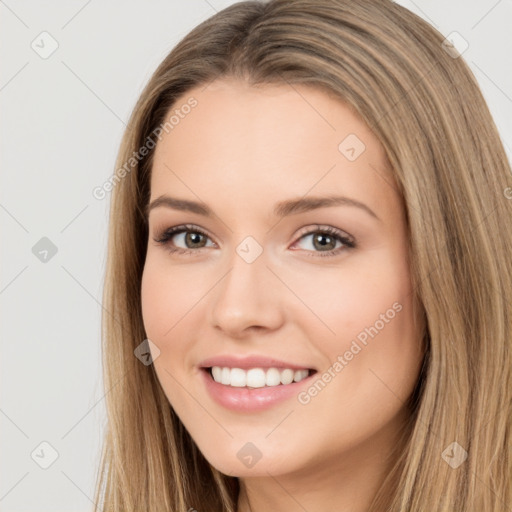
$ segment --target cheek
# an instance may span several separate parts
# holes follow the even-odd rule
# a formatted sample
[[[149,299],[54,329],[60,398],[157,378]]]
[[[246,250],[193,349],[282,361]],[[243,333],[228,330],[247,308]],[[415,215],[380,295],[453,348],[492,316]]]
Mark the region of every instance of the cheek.
[[[320,332],[328,336],[330,331],[333,342],[353,337],[379,321],[381,313],[392,319],[398,318],[397,309],[411,297],[411,289],[410,278],[404,257],[400,254],[395,254],[388,248],[355,258],[345,264],[340,264],[339,269],[329,268],[309,273],[308,279],[303,278],[299,281],[293,274],[297,270],[289,271],[288,282],[294,281],[294,290],[299,298],[302,298],[313,314],[307,316],[307,321],[311,323],[315,322]]]
[[[181,273],[175,269],[171,270],[168,265],[163,264],[154,257],[149,257],[146,261],[141,282],[141,304],[144,327],[146,335],[158,348],[160,352],[159,356],[154,359],[154,367],[163,390],[171,404],[179,406],[181,411],[184,407],[184,397],[180,391],[181,387],[177,383],[182,382],[186,356],[186,338],[180,330],[186,323],[186,315],[191,306],[182,287],[184,279]],[[193,285],[185,289],[194,290]],[[185,340],[181,345],[179,339]]]
[[[307,315],[307,319],[302,320],[304,328],[311,332],[316,329],[319,334],[316,338],[317,345],[331,366],[341,356],[346,362],[343,372],[347,379],[346,385],[353,388],[354,393],[361,387],[363,379],[376,380],[380,377],[386,382],[399,384],[414,380],[421,360],[419,336],[420,332],[413,310],[413,292],[405,257],[400,251],[376,251],[364,259],[358,259],[352,268],[346,267],[337,274],[333,271],[315,275],[315,279],[303,284],[298,293],[308,298],[308,306],[315,315]]]
[[[188,272],[184,267],[176,266],[172,267],[160,259],[165,259],[158,254],[147,259],[142,276],[141,289],[141,304],[145,330],[149,337],[153,336],[157,339],[164,340],[171,340],[174,332],[179,329],[181,323],[186,321],[186,317],[191,311],[198,304],[208,288],[201,272]]]
[[[151,261],[147,261],[144,268],[141,284],[141,304],[143,320],[146,333],[149,338],[161,338],[169,327],[167,320],[170,322],[169,313],[173,311],[172,305],[169,302],[172,295],[166,292],[169,285],[165,276],[159,273],[157,268]]]

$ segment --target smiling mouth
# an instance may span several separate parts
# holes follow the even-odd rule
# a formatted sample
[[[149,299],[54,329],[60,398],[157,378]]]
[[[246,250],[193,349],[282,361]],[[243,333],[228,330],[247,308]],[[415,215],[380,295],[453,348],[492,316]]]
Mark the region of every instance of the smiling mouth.
[[[289,385],[294,383],[298,383],[317,372],[311,369],[304,369],[296,370],[289,368],[277,368],[273,367],[267,368],[256,367],[247,369],[243,369],[234,367],[228,367],[212,366],[214,367],[203,368],[215,382],[230,387],[252,389]]]

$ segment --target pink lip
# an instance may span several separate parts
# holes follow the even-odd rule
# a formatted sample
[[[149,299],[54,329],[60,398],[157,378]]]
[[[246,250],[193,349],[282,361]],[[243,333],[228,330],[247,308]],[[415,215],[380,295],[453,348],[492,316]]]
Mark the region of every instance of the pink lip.
[[[294,382],[290,384],[259,388],[238,388],[225,385],[214,381],[208,370],[201,370],[200,373],[209,394],[214,401],[225,408],[238,412],[255,412],[267,409],[283,401],[292,397],[296,397],[300,391],[305,386],[309,386],[314,374],[306,378],[299,382]]]
[[[228,386],[214,381],[208,369],[214,366],[246,369],[251,368],[288,368],[296,370],[309,369],[307,367],[270,358],[257,356],[238,358],[231,356],[219,356],[204,360],[199,365],[201,377],[208,393],[215,402],[228,409],[238,412],[255,412],[267,409],[292,397],[296,397],[302,388],[309,386],[312,378],[316,372],[299,382],[293,382],[287,385],[281,385],[259,388],[240,388]]]
[[[221,355],[204,360],[197,365],[201,368],[210,368],[214,366],[236,368],[246,369],[253,368],[271,368],[271,367],[284,369],[288,368],[296,370],[307,369],[314,369],[306,365],[300,365],[275,359],[262,356],[235,357],[231,355]]]

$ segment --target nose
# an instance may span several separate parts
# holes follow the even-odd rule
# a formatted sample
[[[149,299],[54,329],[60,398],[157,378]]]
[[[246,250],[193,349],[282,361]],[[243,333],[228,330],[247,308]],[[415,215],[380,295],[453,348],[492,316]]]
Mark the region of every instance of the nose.
[[[216,329],[220,330],[229,337],[238,338],[244,338],[253,331],[274,330],[279,328],[284,320],[283,297],[281,293],[283,285],[268,267],[264,252],[255,260],[251,262],[246,261],[234,250],[228,263],[229,267],[228,271],[212,291],[211,308],[210,312],[211,324]]]

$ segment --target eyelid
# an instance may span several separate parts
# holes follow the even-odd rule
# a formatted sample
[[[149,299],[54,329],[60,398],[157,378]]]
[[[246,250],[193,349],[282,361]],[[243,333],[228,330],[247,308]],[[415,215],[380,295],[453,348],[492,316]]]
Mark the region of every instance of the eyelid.
[[[303,237],[305,235],[312,234],[316,232],[327,232],[340,237],[341,238],[345,238],[350,241],[355,243],[354,237],[348,233],[338,228],[328,225],[315,224],[301,228],[296,236],[299,238]]]
[[[156,243],[161,244],[165,244],[169,243],[169,240],[175,236],[180,234],[189,232],[194,233],[199,233],[210,239],[216,245],[217,245],[207,231],[194,224],[181,224],[169,227],[158,230],[156,235],[153,239]],[[185,251],[189,250],[194,252],[198,252],[198,249],[182,249],[179,247],[175,249],[178,251],[182,250]]]

